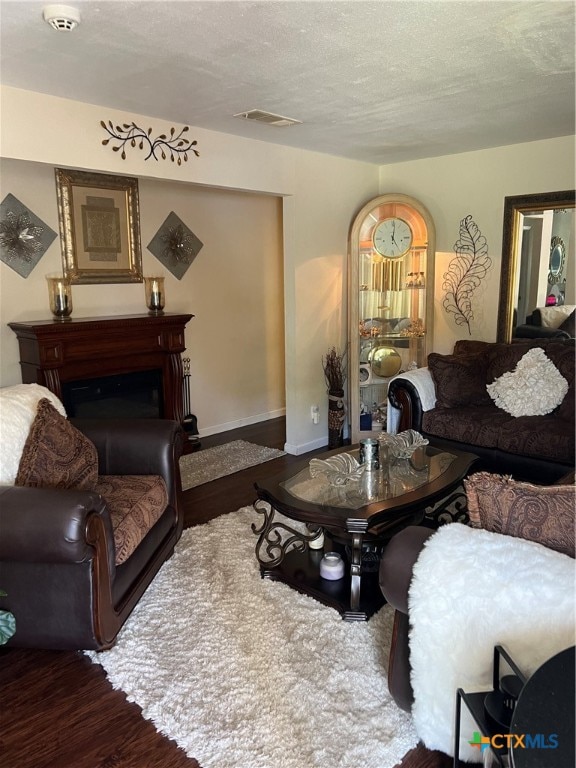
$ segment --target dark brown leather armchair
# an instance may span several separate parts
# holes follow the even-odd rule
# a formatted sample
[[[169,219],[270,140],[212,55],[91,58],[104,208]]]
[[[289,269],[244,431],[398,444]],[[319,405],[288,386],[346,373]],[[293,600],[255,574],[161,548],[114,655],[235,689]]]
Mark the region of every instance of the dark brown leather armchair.
[[[379,579],[380,587],[387,601],[395,610],[394,621],[388,667],[388,685],[390,693],[398,706],[406,711],[410,711],[413,703],[413,693],[410,678],[408,595],[414,565],[427,539],[434,533],[434,529],[416,526],[409,526],[392,537],[385,550],[380,564]]]
[[[170,557],[182,532],[181,493],[179,461],[183,446],[181,425],[174,421],[150,419],[109,421],[72,421],[94,443],[98,451],[100,475],[161,475],[168,488],[168,506],[127,560],[115,566],[115,544],[110,514],[103,496],[91,491],[5,486],[0,488],[0,588],[8,594],[0,599],[0,607],[11,611],[16,617],[16,632],[8,644],[13,646],[55,649],[103,649],[113,645],[116,635],[165,560]]]
[[[429,537],[435,533],[435,529],[418,526],[409,526],[397,533],[392,537],[384,550],[380,564],[379,579],[380,588],[386,600],[395,610],[394,621],[388,668],[388,688],[394,700],[400,708],[410,712],[414,699],[412,687],[409,645],[409,591],[414,566]],[[528,494],[513,508],[522,516],[522,509],[538,508],[538,522],[527,527],[522,537],[542,542],[540,535],[540,528],[547,514],[556,519],[560,506],[559,501],[551,496],[547,506],[535,504]],[[556,486],[573,486],[575,481],[574,470],[572,470],[557,481]],[[559,549],[573,557],[573,537],[570,554],[566,549]],[[506,495],[507,503],[513,504],[513,496]],[[537,486],[532,485],[528,486],[536,490]],[[566,526],[566,529],[573,530],[572,526]]]

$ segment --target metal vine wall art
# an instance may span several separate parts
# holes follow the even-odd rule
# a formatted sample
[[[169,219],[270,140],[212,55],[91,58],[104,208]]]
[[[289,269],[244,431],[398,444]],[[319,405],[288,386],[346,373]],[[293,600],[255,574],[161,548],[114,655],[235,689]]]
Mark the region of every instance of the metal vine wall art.
[[[174,126],[170,130],[170,135],[161,134],[155,139],[151,139],[152,129],[144,130],[133,122],[115,126],[110,119],[107,124],[103,119],[100,123],[110,137],[101,141],[104,146],[108,145],[112,140],[119,142],[116,146],[111,146],[114,152],[120,151],[121,159],[126,159],[126,146],[137,147],[141,150],[145,149],[149,150],[144,161],[152,157],[158,161],[157,151],[163,160],[169,156],[172,163],[176,160],[178,165],[182,165],[182,160],[187,163],[189,151],[199,158],[199,153],[196,148],[197,140],[191,141],[183,136],[190,128],[185,125],[177,134]]]
[[[488,255],[488,246],[486,240],[473,220],[470,214],[460,221],[459,239],[454,245],[455,257],[451,260],[447,271],[443,276],[443,290],[447,291],[442,303],[446,313],[453,314],[456,325],[461,326],[466,326],[472,336],[471,325],[474,315],[472,308],[472,294],[485,277],[492,263],[491,259]]]

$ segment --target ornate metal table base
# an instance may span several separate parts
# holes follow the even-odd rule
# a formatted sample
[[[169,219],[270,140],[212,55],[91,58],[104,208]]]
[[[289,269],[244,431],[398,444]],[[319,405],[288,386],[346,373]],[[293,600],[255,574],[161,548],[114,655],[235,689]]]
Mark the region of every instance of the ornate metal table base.
[[[346,575],[338,581],[329,581],[319,576],[319,564],[325,550],[310,549],[308,545],[324,533],[321,528],[309,534],[291,527],[282,520],[275,520],[276,510],[266,502],[258,499],[254,504],[254,510],[263,517],[262,525],[252,524],[252,531],[258,538],[255,549],[262,577],[286,583],[301,592],[310,595],[321,602],[338,610],[345,621],[367,621],[385,602],[378,584],[378,569],[373,568],[368,572],[363,572],[362,566],[363,548],[363,532],[350,530],[347,545],[334,541],[327,535],[326,543],[330,548],[340,552],[348,564]]]
[[[465,516],[463,489],[460,484],[478,457],[462,451],[446,452],[428,445],[416,465],[406,460],[389,464],[386,472],[366,472],[357,476],[348,470],[342,486],[340,472],[334,473],[336,466],[358,466],[359,447],[335,449],[311,460],[304,458],[301,463],[254,484],[258,497],[253,507],[264,520],[251,526],[257,538],[256,553],[262,577],[282,582],[336,609],[347,621],[365,621],[385,603],[378,581],[381,551],[394,534],[410,525],[421,525],[428,507],[428,524]],[[320,562],[327,551],[339,552],[345,564],[345,576],[333,581],[320,576]],[[324,536],[323,551],[318,540],[322,532]],[[319,472],[318,462],[325,470]]]
[[[273,568],[281,563],[287,553],[292,549],[301,552],[305,551],[308,543],[318,539],[322,534],[322,528],[308,534],[294,529],[280,521],[274,521],[275,511],[271,505],[258,499],[253,505],[256,512],[263,515],[264,519],[260,528],[254,522],[251,526],[253,533],[259,536],[255,549],[257,558],[261,567]],[[267,559],[262,556],[263,548]]]
[[[447,523],[458,522],[466,524],[470,521],[467,509],[467,500],[464,488],[461,484],[449,495],[436,504],[426,509],[425,514],[425,520],[435,528]]]

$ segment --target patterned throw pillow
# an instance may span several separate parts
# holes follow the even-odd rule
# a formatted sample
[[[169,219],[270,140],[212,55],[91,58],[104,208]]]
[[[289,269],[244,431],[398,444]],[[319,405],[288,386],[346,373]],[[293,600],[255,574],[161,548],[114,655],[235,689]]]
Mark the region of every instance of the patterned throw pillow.
[[[490,405],[491,401],[486,389],[487,362],[487,355],[483,352],[474,354],[443,355],[436,353],[429,353],[427,365],[435,385],[437,402],[435,406],[449,408],[470,405]]]
[[[38,487],[71,488],[87,490],[94,490],[98,479],[98,456],[94,444],[56,410],[48,399],[43,398],[39,401],[37,412],[25,444],[19,466],[15,484],[19,486]]]
[[[556,551],[575,557],[575,517],[576,485],[564,485],[539,486],[528,483],[515,481],[508,477],[482,472],[472,475],[463,481],[466,491],[470,526],[540,543]]]
[[[66,417],[66,412],[62,403],[50,390],[43,386],[36,384],[19,384],[0,388],[0,485],[14,485],[23,449],[33,421],[36,415],[39,401],[43,398],[48,398],[62,415]]]
[[[514,417],[545,415],[551,412],[561,404],[568,390],[568,383],[556,367],[541,348],[532,348],[519,361],[514,371],[504,373],[491,384],[486,385],[487,390],[497,406]]]
[[[490,343],[487,352],[489,360],[487,374],[487,383],[492,383],[505,373],[513,371],[515,367],[524,355],[532,349],[536,348],[543,349],[549,359],[558,367],[557,358],[565,353],[569,341],[565,339],[516,339],[509,343]],[[575,350],[571,348],[572,356]]]

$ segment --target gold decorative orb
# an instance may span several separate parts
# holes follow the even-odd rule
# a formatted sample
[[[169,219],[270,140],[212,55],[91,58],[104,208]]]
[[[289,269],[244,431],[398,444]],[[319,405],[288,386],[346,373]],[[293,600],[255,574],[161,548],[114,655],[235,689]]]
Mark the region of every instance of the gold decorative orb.
[[[372,352],[370,360],[373,373],[384,378],[389,378],[397,374],[400,370],[402,362],[401,357],[395,348],[382,346],[377,348]]]

